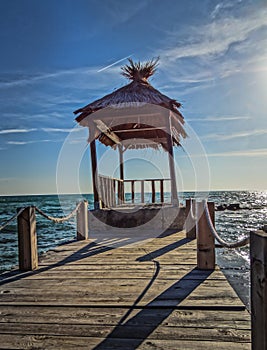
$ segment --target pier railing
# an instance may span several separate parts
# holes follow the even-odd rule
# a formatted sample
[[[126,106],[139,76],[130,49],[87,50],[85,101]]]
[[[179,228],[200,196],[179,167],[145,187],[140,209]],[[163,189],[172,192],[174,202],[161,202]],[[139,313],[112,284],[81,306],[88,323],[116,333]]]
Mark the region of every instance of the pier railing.
[[[168,178],[162,179],[128,179],[123,180],[116,178],[109,177],[102,175],[98,175],[98,184],[99,196],[101,201],[102,207],[106,208],[110,208],[118,206],[126,203],[131,204],[139,203],[144,204],[145,202],[145,184],[149,183],[151,190],[151,204],[159,203],[164,204],[166,200],[164,193],[166,186],[166,182],[170,181],[172,180]],[[130,198],[128,201],[126,197],[126,192],[127,184],[130,184]],[[156,194],[156,189],[157,185],[159,188],[159,192],[160,196],[159,201],[157,201]],[[140,184],[140,191],[137,192],[137,184]],[[140,193],[140,198],[137,198],[137,193]]]
[[[254,232],[250,232],[250,235],[238,241],[232,242],[226,242],[218,233],[215,228],[215,207],[213,202],[208,202],[204,201],[198,202],[194,200],[186,200],[186,208],[187,218],[185,224],[186,236],[191,239],[197,238],[197,267],[204,270],[209,269],[213,270],[215,267],[215,239],[220,245],[220,247],[231,249],[238,248],[250,244],[250,274],[251,286],[250,290],[251,306],[252,345],[252,350],[267,350],[267,227],[265,226],[260,230]]]
[[[76,205],[75,209],[66,216],[62,217],[53,217],[46,214],[39,208],[35,206],[29,206],[18,209],[16,214],[15,214],[3,224],[0,227],[0,232],[13,221],[17,219],[18,241],[19,270],[23,271],[31,271],[38,268],[37,234],[36,227],[36,212],[45,218],[56,223],[61,223],[69,220],[76,215],[76,228],[77,240],[84,240],[88,239],[88,201],[81,201]]]
[[[252,350],[266,350],[267,346],[267,230],[266,226],[261,230],[255,232],[251,232],[250,236],[236,242],[227,242],[222,239],[215,228],[215,210],[214,203],[204,201],[198,202],[187,199],[186,204],[187,218],[185,224],[185,229],[187,237],[191,239],[197,238],[197,265],[199,269],[212,270],[215,268],[215,239],[219,242],[222,247],[233,249],[250,243],[251,297]],[[81,201],[69,215],[60,218],[49,216],[40,209],[34,206],[30,206],[18,209],[17,213],[0,226],[0,232],[13,221],[17,219],[18,227],[19,265],[20,270],[25,271],[31,271],[38,267],[37,237],[36,228],[36,211],[47,219],[57,223],[66,221],[76,215],[77,229],[77,239],[80,240],[88,239],[88,201]]]

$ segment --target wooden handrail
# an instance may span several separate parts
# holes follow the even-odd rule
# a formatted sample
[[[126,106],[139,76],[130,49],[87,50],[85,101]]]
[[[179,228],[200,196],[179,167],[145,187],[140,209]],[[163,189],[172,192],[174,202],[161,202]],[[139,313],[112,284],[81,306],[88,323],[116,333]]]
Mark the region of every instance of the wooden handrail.
[[[172,179],[168,178],[163,178],[165,179],[159,178],[155,178],[151,179],[124,179],[123,182],[128,182],[135,181],[133,182],[142,181],[163,181],[161,180],[165,181],[169,181]]]
[[[122,182],[126,181],[118,178],[115,178],[113,177],[100,174],[99,173],[99,177],[104,178],[110,179],[121,182]]]
[[[160,187],[160,203],[164,203],[164,182],[172,180],[169,178],[162,179],[164,178],[134,179],[124,179],[124,180],[103,175],[98,175],[98,190],[100,199],[103,207],[109,208],[116,207],[117,204],[120,205],[125,203],[125,188],[124,183],[131,183],[130,193],[131,195],[130,199],[132,204],[134,204],[136,199],[136,188],[135,183],[140,181],[141,187],[141,203],[145,203],[145,194],[144,190],[145,182],[151,182],[151,203],[156,203],[156,182],[159,182]]]

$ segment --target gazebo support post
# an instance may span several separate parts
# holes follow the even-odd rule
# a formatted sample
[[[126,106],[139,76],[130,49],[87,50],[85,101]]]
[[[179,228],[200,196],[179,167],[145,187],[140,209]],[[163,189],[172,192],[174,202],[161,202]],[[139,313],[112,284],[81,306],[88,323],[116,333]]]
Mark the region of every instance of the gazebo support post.
[[[118,146],[119,154],[119,158],[120,176],[120,180],[124,181],[124,166],[123,151],[122,146],[120,143]],[[124,184],[125,183],[121,182],[119,187],[120,189],[118,194],[119,200],[122,203],[124,203]]]
[[[95,139],[93,139],[90,143],[91,160],[92,174],[93,189],[94,197],[94,209],[99,209],[99,196],[97,182],[98,184],[98,178],[97,161],[96,148]]]
[[[169,165],[171,184],[171,192],[172,204],[175,205],[179,205],[177,191],[176,179],[175,172],[174,156],[173,151],[173,146],[171,128],[171,121],[169,116],[168,120],[166,133],[167,143],[167,148],[169,160]]]

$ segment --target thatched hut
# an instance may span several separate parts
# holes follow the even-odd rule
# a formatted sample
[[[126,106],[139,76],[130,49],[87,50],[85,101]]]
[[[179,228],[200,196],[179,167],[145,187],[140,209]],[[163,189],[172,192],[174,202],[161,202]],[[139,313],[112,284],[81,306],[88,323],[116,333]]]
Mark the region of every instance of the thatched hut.
[[[104,200],[105,194],[99,195],[99,176],[97,170],[97,160],[95,143],[96,139],[106,146],[108,146],[119,149],[120,159],[120,180],[122,183],[119,187],[119,196],[122,202],[124,197],[123,190],[123,181],[130,181],[124,179],[123,158],[123,151],[133,148],[138,149],[146,147],[151,148],[161,148],[168,152],[169,158],[172,199],[173,205],[178,203],[173,154],[173,146],[180,146],[181,138],[185,138],[186,134],[183,127],[184,119],[179,109],[182,105],[175,100],[168,97],[157,90],[148,82],[148,78],[154,74],[159,60],[152,60],[145,63],[134,62],[129,58],[129,64],[122,67],[122,75],[131,80],[129,84],[73,112],[77,114],[76,121],[82,126],[89,128],[89,138],[91,153],[93,184],[95,203],[95,207],[98,207],[100,199]],[[112,194],[104,202],[108,202],[109,206],[116,203]],[[161,188],[163,192],[163,182],[161,182]],[[162,194],[161,196],[162,202],[164,201]],[[107,188],[105,192],[111,191]],[[105,186],[110,186],[106,182]]]

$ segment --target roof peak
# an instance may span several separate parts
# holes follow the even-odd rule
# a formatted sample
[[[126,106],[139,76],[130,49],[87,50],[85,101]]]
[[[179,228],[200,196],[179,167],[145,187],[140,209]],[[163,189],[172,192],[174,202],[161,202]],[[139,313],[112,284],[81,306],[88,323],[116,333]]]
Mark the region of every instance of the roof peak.
[[[159,60],[159,57],[150,60],[143,63],[139,62],[141,61],[135,62],[131,59],[130,58],[128,59],[129,63],[121,67],[122,72],[121,74],[127,78],[133,81],[140,81],[147,82],[147,79],[154,74],[157,68]]]

